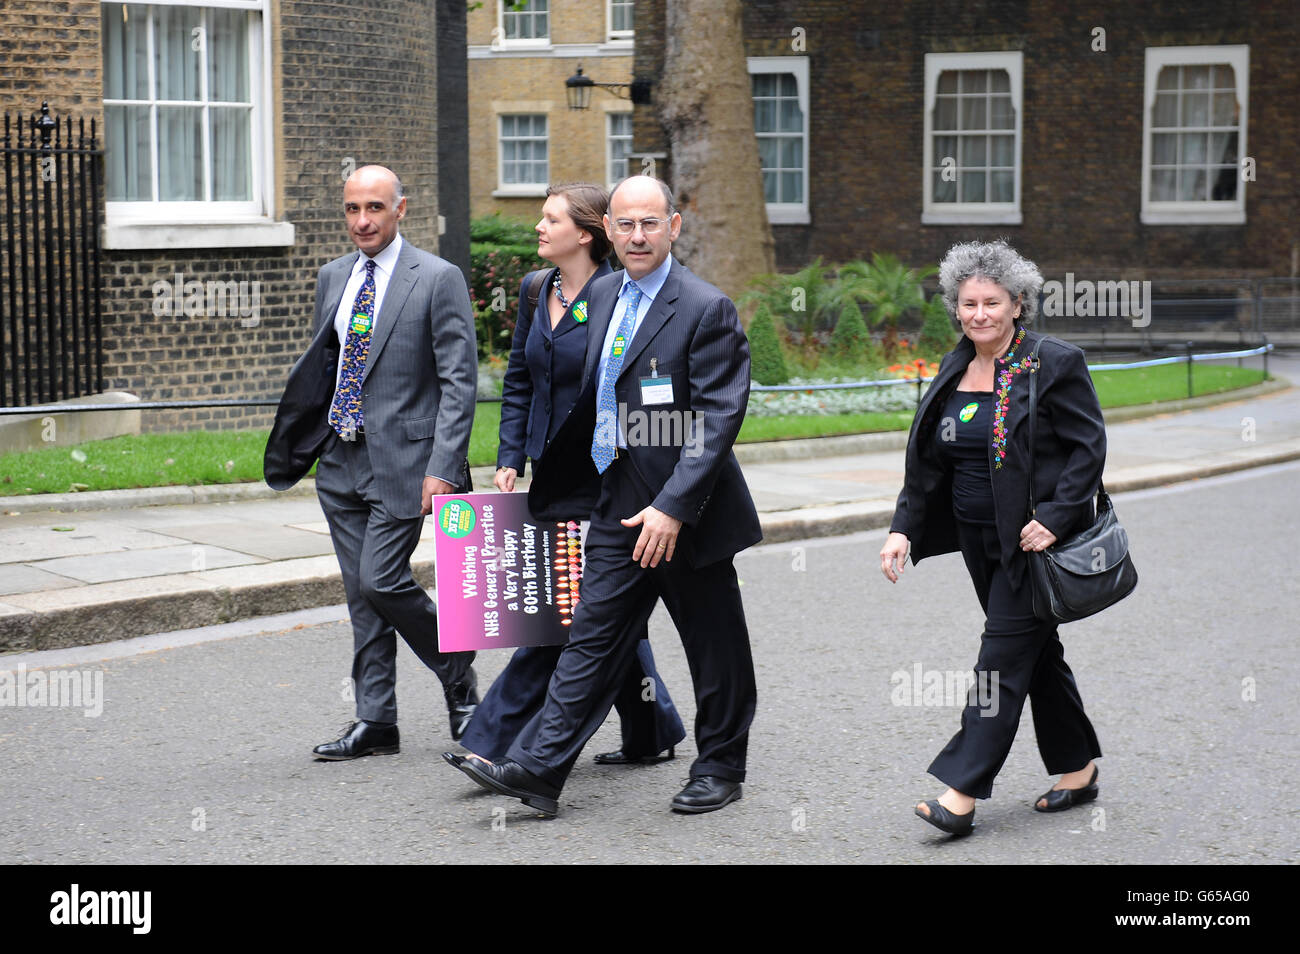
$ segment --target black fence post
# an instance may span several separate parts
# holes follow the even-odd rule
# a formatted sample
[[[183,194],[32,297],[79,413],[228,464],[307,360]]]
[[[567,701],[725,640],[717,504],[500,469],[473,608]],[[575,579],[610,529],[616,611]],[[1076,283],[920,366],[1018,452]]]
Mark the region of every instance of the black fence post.
[[[38,114],[5,113],[2,168],[4,212],[0,217],[0,374],[0,406],[28,406],[102,391],[102,299],[100,287],[100,246],[102,151],[98,146],[93,118],[87,138],[85,118],[80,119],[75,133],[72,117],[55,118],[44,101]]]

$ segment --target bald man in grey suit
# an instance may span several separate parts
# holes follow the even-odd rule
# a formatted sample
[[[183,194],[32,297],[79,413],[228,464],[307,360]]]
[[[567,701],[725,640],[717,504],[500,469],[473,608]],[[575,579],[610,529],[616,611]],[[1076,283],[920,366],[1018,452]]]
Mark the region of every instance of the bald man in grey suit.
[[[397,231],[407,207],[400,180],[384,166],[357,168],[344,186],[344,207],[349,234],[358,250],[323,266],[316,288],[313,343],[291,372],[268,445],[264,467],[268,483],[280,490],[295,483],[319,456],[315,485],[341,568],[354,635],[353,681],[357,718],[340,739],[313,749],[319,759],[338,760],[397,752],[396,633],[442,681],[454,740],[461,736],[478,701],[472,653],[439,653],[436,610],[428,595],[413,579],[409,563],[434,495],[468,489],[467,452],[476,398],[477,358],[473,314],[463,276],[455,266],[405,242]]]

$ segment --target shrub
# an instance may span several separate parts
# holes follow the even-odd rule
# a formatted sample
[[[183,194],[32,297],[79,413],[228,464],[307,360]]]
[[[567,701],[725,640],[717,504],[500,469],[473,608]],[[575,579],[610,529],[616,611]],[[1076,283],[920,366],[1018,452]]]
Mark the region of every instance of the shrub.
[[[923,323],[919,340],[921,348],[942,355],[951,349],[958,335],[953,327],[951,318],[940,294],[935,294],[926,304],[923,310]]]
[[[866,363],[871,353],[871,339],[860,309],[855,302],[850,302],[842,311],[830,340],[831,359],[840,363],[855,366],[860,366]]]
[[[766,305],[760,304],[749,326],[748,333],[751,355],[751,376],[758,384],[773,385],[781,384],[788,380],[789,376],[780,342],[772,315]]]

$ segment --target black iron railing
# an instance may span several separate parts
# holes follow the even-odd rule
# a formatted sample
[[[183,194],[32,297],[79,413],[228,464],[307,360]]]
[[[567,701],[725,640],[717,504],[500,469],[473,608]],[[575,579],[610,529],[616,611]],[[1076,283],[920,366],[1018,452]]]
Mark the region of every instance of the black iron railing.
[[[44,102],[38,115],[5,114],[3,140],[4,211],[0,216],[0,405],[27,405],[65,399],[102,391],[102,306],[100,292],[100,239],[103,150],[97,145],[95,122],[77,121],[75,134],[71,116],[60,125]]]

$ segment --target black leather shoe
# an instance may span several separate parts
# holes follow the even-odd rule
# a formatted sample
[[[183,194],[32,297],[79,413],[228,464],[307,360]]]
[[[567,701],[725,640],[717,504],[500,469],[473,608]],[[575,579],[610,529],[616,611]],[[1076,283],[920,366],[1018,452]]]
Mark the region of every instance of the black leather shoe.
[[[742,797],[741,783],[712,776],[691,777],[687,785],[673,799],[671,805],[673,811],[684,813],[703,813],[717,810]]]
[[[341,738],[335,741],[316,746],[312,751],[316,758],[322,760],[348,760],[368,755],[394,754],[399,752],[399,734],[397,726],[378,726],[362,721],[358,721],[349,725]]]
[[[958,815],[951,812],[935,800],[928,800],[923,803],[929,810],[928,816],[917,807],[914,814],[943,831],[951,835],[960,837],[970,834],[973,829],[973,821],[975,812],[973,808],[969,813]]]
[[[481,786],[496,793],[520,799],[526,805],[549,817],[554,817],[558,812],[558,801],[559,789],[549,785],[514,761],[507,759],[495,763],[475,758],[462,757],[460,763],[455,766]]]
[[[1063,811],[1075,806],[1095,800],[1099,794],[1097,765],[1094,770],[1088,784],[1080,789],[1051,789],[1035,800],[1034,806],[1036,811],[1047,813]],[[1046,806],[1040,806],[1038,801],[1046,801]]]
[[[453,767],[458,768],[465,762],[466,757],[452,752],[445,752],[441,754],[445,761]]]
[[[478,682],[472,667],[460,682],[445,688],[444,694],[448,709],[452,741],[459,741],[464,734],[480,700],[476,687]]]
[[[594,756],[595,763],[604,765],[627,764],[656,764],[675,759],[675,747],[669,747],[666,751],[659,754],[643,755],[631,754],[622,749],[611,752],[598,754]]]

